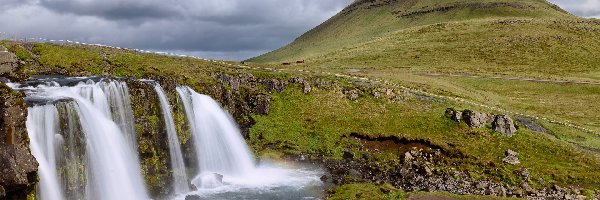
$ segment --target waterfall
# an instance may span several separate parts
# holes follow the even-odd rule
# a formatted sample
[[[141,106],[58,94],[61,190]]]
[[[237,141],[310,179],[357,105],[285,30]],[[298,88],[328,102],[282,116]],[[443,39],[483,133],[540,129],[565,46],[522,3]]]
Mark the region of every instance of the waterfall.
[[[55,138],[59,125],[57,108],[51,105],[44,106],[38,106],[28,109],[28,115],[27,124],[30,140],[31,149],[32,153],[36,158],[39,164],[39,170],[40,182],[38,186],[38,192],[43,199],[59,200],[64,198],[57,174],[56,153],[56,142]]]
[[[40,177],[39,198],[45,200],[72,198],[83,195],[85,199],[148,199],[142,178],[138,161],[130,140],[133,133],[132,122],[131,107],[126,105],[130,99],[123,83],[112,81],[101,81],[96,83],[91,79],[71,87],[49,86],[39,86],[30,90],[27,95],[38,99],[49,99],[45,105],[35,105],[29,109],[29,114],[27,122],[28,133],[32,139],[31,144],[32,152],[40,164]],[[68,185],[74,183],[64,183],[65,177],[58,176],[71,176],[79,174],[85,174],[85,186],[81,187],[78,192],[68,194],[72,188],[62,188],[61,185]],[[77,152],[76,143],[81,143],[85,143],[85,153]],[[70,102],[61,109],[61,101]],[[68,135],[78,131],[82,132],[78,135]],[[68,166],[80,164],[72,160],[79,160],[81,166]],[[66,120],[61,120],[61,116],[68,116]],[[85,137],[79,141],[77,137]],[[75,170],[69,168],[76,168],[75,172],[68,173]],[[62,109],[64,113],[58,113]]]
[[[177,133],[175,128],[175,124],[173,118],[170,104],[168,100],[162,87],[157,82],[153,82],[154,88],[159,98],[168,139],[169,150],[170,156],[171,165],[173,173],[173,184],[172,184],[175,194],[183,194],[189,192],[188,177],[187,179],[186,170]]]
[[[244,176],[252,172],[255,167],[255,163],[248,147],[245,143],[236,124],[228,113],[222,109],[218,103],[208,96],[197,93],[190,88],[186,87],[178,87],[177,90],[184,105],[185,110],[192,132],[192,136],[198,161],[199,175],[191,182],[199,188],[210,188],[219,186],[218,176],[215,176],[215,173],[226,176],[235,176],[239,177]]]

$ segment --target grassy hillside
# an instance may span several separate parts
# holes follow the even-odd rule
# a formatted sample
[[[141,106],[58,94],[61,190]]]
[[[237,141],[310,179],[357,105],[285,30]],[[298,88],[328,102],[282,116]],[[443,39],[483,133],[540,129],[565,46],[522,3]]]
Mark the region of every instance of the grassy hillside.
[[[282,48],[249,60],[256,62],[277,62],[298,59],[312,59],[316,56],[321,55],[347,47],[352,47],[360,43],[369,41],[408,28],[432,24],[470,20],[484,20],[496,18],[551,18],[574,19],[574,17],[555,6],[548,3],[544,0],[530,0],[526,1],[516,0],[487,0],[483,1],[475,0],[408,0],[404,1],[392,0],[357,0],[335,16],[301,36],[290,44]]]

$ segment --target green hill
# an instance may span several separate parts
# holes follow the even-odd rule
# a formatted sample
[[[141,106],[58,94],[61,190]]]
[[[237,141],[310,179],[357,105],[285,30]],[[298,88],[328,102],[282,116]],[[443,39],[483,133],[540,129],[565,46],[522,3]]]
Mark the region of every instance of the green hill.
[[[600,21],[592,19],[584,19],[569,14],[558,7],[543,0],[475,1],[470,0],[454,1],[438,1],[420,0],[418,1],[357,1],[324,23],[301,36],[290,44],[277,50],[249,60],[260,63],[275,63],[304,59],[313,67],[324,69],[344,69],[360,67],[391,68],[404,68],[411,72],[465,73],[476,74],[497,74],[532,77],[563,77],[599,80],[598,68],[600,61],[594,58],[600,56]]]

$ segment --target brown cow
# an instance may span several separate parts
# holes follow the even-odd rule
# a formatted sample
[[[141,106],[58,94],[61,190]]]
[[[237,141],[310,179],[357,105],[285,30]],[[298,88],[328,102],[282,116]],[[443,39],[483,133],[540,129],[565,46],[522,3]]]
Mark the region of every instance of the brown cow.
[[[291,63],[289,62],[283,62],[282,65],[291,65]]]
[[[303,64],[306,62],[303,60],[300,60],[296,61],[296,64]]]

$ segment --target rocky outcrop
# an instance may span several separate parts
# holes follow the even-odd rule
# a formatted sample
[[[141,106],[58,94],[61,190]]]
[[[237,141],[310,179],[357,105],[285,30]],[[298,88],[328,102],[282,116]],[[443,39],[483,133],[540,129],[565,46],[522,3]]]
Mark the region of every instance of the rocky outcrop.
[[[26,127],[27,108],[24,102],[24,95],[18,92],[13,91],[0,82],[0,199],[4,198],[11,199],[25,199],[28,193],[33,191],[33,187],[38,182],[37,171],[37,162],[31,153],[29,147],[29,140]]]
[[[509,116],[505,115],[496,115],[493,122],[492,123],[492,129],[497,132],[509,137],[511,137],[516,133],[517,129],[513,121]]]
[[[487,124],[491,123],[493,119],[493,116],[488,114],[470,110],[466,110],[462,112],[462,118],[469,127],[476,128],[481,128],[485,126]]]
[[[444,115],[454,121],[459,122],[464,121],[469,127],[474,128],[482,128],[487,125],[491,125],[492,129],[496,132],[501,134],[505,136],[512,137],[516,132],[518,128],[511,117],[507,115],[495,115],[483,113],[476,111],[470,110],[458,111],[453,108],[447,108]]]

